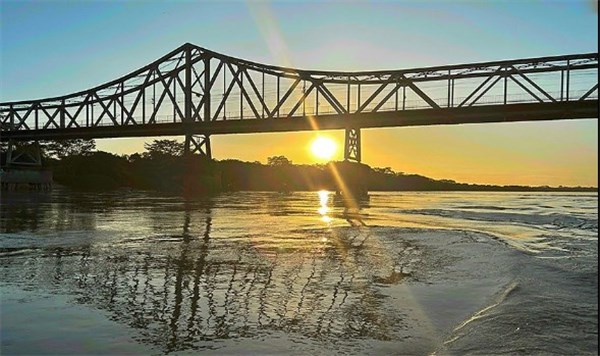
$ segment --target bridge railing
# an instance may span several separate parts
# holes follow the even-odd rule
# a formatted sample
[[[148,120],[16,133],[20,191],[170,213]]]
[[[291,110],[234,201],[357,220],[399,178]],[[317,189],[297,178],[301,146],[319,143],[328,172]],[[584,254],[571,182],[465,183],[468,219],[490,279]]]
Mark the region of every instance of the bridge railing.
[[[0,103],[0,120],[2,132],[19,131],[40,131],[115,126],[158,125],[165,123],[206,122],[237,120],[290,119],[308,116],[337,116],[342,118],[357,114],[424,109],[464,108],[474,106],[585,101],[598,99],[598,53],[570,55],[400,70],[351,72],[313,71],[267,65],[230,57],[189,44],[185,44],[154,62],[123,77],[92,89],[57,97],[43,99]]]

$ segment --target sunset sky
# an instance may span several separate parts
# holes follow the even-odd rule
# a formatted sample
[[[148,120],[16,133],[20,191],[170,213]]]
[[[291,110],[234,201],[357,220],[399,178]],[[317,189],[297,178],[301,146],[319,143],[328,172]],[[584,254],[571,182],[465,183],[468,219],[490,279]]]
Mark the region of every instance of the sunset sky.
[[[112,80],[145,65],[186,42],[236,57],[263,63],[309,69],[349,71],[406,68],[507,59],[594,52],[598,51],[598,12],[596,2],[587,0],[543,1],[343,1],[335,2],[307,1],[249,2],[165,1],[0,1],[0,102],[56,96],[86,89]],[[374,167],[390,167],[396,171],[472,183],[537,185],[598,186],[598,119],[586,120],[375,129],[363,129],[363,162]],[[316,163],[309,147],[317,132],[212,136],[213,157],[217,159],[231,158],[265,162],[269,156],[284,155],[296,163]],[[97,140],[98,149],[120,154],[140,152],[148,139]],[[334,159],[342,159],[343,131],[328,131],[318,133],[335,139],[339,147]]]

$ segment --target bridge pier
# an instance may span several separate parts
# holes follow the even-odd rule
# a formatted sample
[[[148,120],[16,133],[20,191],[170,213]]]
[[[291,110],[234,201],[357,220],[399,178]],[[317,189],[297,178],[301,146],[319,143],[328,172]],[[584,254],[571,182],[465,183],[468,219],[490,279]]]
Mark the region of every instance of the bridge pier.
[[[335,172],[333,176],[337,177],[336,182],[337,186],[336,195],[344,196],[349,206],[355,206],[358,200],[362,199],[368,195],[367,183],[368,179],[368,170],[361,162],[361,136],[360,127],[351,127],[345,129],[344,161],[334,165],[330,168]]]
[[[14,141],[9,139],[5,165],[8,167],[16,165],[26,166],[41,167],[42,165],[42,160],[41,149],[38,141],[34,141],[34,143],[29,145],[22,145],[17,149]]]
[[[361,161],[361,138],[360,127],[355,127],[351,128],[346,128],[345,133],[344,158],[345,161],[354,161],[360,163]]]
[[[52,185],[52,171],[42,169],[42,155],[39,141],[35,141],[33,144],[17,146],[13,140],[9,140],[6,154],[0,174],[0,190],[7,191],[26,189],[29,190],[49,190]]]
[[[185,154],[192,154],[196,153],[200,155],[205,156],[210,159],[212,159],[212,155],[210,141],[210,136],[202,134],[186,134],[184,149]]]
[[[186,134],[183,161],[185,165],[183,173],[181,177],[181,193],[187,197],[192,197],[202,195],[211,194],[222,190],[221,173],[214,165],[212,161],[212,155],[209,135],[201,134]]]
[[[368,187],[370,168],[367,166],[358,162],[344,161],[342,162],[331,162],[328,167],[332,176],[335,186],[336,193],[335,196],[342,200],[347,208],[357,208],[364,200],[368,199]]]

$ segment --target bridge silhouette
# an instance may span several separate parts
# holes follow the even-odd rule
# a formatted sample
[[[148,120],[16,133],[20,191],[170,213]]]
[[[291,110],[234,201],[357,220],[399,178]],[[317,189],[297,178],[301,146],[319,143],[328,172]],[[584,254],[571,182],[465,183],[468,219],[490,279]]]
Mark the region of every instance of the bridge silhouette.
[[[185,152],[211,156],[210,135],[223,134],[345,129],[344,160],[361,162],[361,128],[575,119],[598,118],[598,53],[578,54],[396,70],[345,72],[295,69],[258,63],[228,56],[187,43],[157,60],[125,76],[94,88],[67,95],[41,99],[0,103],[1,141],[25,141],[181,135],[185,137]]]

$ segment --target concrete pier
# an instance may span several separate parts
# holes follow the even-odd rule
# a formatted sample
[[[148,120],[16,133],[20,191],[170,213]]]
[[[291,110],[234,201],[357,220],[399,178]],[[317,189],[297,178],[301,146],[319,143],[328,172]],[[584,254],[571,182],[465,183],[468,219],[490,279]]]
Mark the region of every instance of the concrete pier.
[[[53,179],[52,171],[48,170],[15,168],[2,168],[0,171],[0,189],[4,191],[25,190],[51,190]]]

